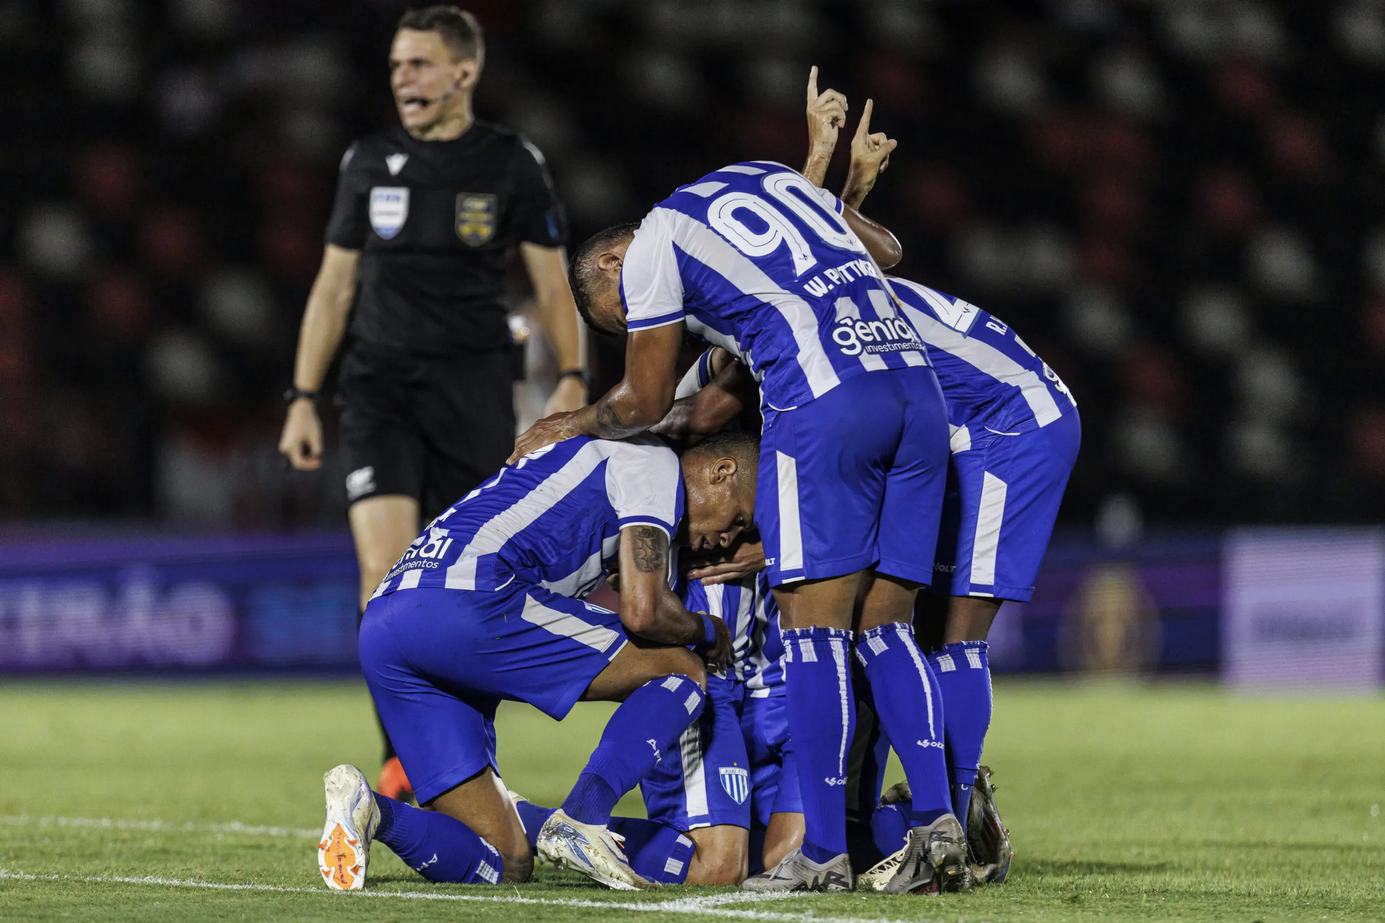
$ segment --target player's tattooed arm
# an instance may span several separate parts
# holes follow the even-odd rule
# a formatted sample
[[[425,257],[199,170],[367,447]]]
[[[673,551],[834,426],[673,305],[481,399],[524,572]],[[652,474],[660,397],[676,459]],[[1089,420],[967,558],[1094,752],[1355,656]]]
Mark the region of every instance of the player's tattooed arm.
[[[677,380],[676,365],[682,341],[683,325],[678,323],[630,332],[627,338],[625,376],[619,383],[595,403],[568,414],[559,414],[540,420],[518,438],[508,462],[513,463],[528,453],[575,436],[584,435],[610,439],[623,438],[644,432],[661,421],[673,405]]]
[[[631,525],[621,530],[620,555],[620,618],[632,634],[657,643],[675,645],[688,645],[702,641],[704,628],[701,616],[687,611],[669,588],[669,566],[670,546],[669,537],[662,529],[649,525]]]

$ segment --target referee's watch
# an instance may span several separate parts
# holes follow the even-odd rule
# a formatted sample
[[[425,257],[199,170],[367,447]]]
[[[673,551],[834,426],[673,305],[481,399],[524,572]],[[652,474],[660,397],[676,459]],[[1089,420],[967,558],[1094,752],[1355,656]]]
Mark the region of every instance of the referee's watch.
[[[561,382],[564,378],[573,377],[578,378],[586,389],[590,389],[591,385],[591,379],[590,375],[586,370],[578,368],[574,368],[561,371],[556,379]]]
[[[306,398],[316,406],[319,396],[317,391],[304,390],[293,386],[286,390],[282,396],[286,404],[291,404],[301,398]]]

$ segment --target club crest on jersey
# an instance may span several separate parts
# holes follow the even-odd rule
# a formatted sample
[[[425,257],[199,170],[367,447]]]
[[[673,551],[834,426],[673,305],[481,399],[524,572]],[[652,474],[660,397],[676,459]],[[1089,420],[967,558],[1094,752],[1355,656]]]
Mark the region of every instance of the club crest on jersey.
[[[408,217],[410,193],[409,187],[373,187],[370,192],[368,215],[372,228],[379,237],[386,240],[392,239],[403,227]]]
[[[747,769],[736,767],[720,767],[718,771],[721,786],[737,805],[744,804],[749,795],[749,774]]]
[[[486,194],[460,193],[456,199],[456,209],[455,226],[458,237],[469,246],[477,247],[487,243],[493,236],[497,219],[498,201],[496,195]]]

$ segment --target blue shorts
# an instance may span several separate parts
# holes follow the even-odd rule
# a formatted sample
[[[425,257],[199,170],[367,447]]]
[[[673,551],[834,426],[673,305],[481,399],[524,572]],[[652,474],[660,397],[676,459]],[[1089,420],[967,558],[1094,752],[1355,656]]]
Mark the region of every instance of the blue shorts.
[[[740,725],[739,700],[742,686],[736,682],[709,675],[707,679],[707,695],[701,718],[686,729],[680,739],[678,751],[662,755],[653,772],[640,783],[648,817],[684,832],[701,827],[724,825],[750,827],[751,801],[751,770]]]
[[[972,440],[970,448],[953,454],[935,563],[935,578],[927,590],[934,595],[991,597],[1019,601],[1029,601],[1055,523],[1068,478],[1075,462],[1081,439],[1080,417],[1075,409],[1045,427],[1013,435],[987,434],[984,439]]]
[[[803,809],[788,728],[787,697],[783,685],[764,690],[769,694],[761,696],[748,693],[744,696],[741,717],[741,727],[750,762],[752,789],[752,828],[765,828],[773,813],[802,813]]]
[[[495,764],[494,716],[497,702],[506,699],[530,703],[555,719],[562,719],[628,641],[617,614],[534,586],[512,584],[501,591],[470,591],[429,588],[404,589],[370,601],[358,636],[361,666],[381,719],[422,804]]]
[[[923,537],[940,520],[947,469],[949,430],[943,398],[933,368],[922,366],[872,372],[847,379],[826,394],[792,411],[766,411],[761,446],[755,520],[763,539],[771,587],[802,580],[842,576],[871,567],[898,578],[927,584],[933,574],[935,539]]]

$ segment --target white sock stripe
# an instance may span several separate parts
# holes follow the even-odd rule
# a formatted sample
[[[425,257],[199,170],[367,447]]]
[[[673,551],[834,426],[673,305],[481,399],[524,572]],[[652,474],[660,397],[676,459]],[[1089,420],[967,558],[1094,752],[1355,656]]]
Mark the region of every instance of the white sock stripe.
[[[935,654],[935,658],[940,672],[951,672],[957,669],[955,662],[950,654]]]
[[[871,634],[867,641],[867,645],[872,652],[876,654],[880,654],[884,652],[888,646],[884,638],[883,633]]]
[[[934,717],[935,711],[928,668],[913,636],[912,631],[908,626],[900,625],[897,633],[910,655],[914,663],[925,692],[925,705],[928,714],[930,738],[935,741],[940,739],[936,727]]]
[[[684,864],[682,861],[671,858],[667,859],[664,869],[666,875],[679,875],[682,871]]]
[[[971,669],[982,669],[982,664],[979,649],[969,647],[965,649],[966,658]]]
[[[687,698],[683,704],[689,715],[692,715],[702,702],[702,695],[700,690],[695,689]]]
[[[817,662],[817,656],[813,643],[810,639],[804,638],[799,640],[799,644],[800,658],[803,663]]]
[[[849,669],[846,660],[846,644],[843,640],[832,639],[831,646],[837,672],[839,693],[841,701],[841,717],[842,737],[839,750],[839,763],[838,778],[846,778],[846,763],[850,734],[850,710],[853,704],[848,691]]]
[[[683,681],[681,677],[670,675],[661,683],[662,687],[672,692],[678,691],[681,686]]]

